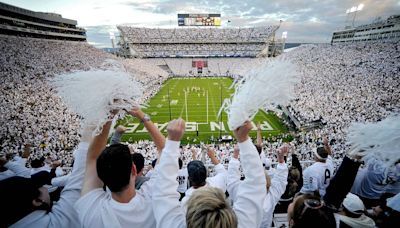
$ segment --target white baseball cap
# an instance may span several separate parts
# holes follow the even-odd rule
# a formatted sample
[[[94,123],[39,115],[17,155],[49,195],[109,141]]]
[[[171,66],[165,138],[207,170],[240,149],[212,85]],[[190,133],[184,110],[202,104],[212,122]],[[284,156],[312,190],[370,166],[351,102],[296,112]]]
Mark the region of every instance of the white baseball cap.
[[[349,211],[355,214],[362,214],[365,208],[363,203],[361,199],[356,195],[349,192],[343,202],[343,206]]]

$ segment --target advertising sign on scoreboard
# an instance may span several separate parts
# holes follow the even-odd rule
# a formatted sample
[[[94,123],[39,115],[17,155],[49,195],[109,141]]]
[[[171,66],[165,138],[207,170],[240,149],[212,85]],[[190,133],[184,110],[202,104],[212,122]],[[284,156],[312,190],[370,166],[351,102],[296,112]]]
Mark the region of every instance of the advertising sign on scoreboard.
[[[221,24],[221,14],[178,14],[178,26],[220,26]]]

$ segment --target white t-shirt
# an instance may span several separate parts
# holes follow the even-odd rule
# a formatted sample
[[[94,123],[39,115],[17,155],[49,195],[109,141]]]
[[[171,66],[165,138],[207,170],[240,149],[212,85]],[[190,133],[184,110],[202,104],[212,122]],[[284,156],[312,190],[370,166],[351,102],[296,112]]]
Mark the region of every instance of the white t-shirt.
[[[187,168],[183,168],[178,170],[177,180],[179,184],[177,190],[177,191],[181,193],[185,193],[188,188],[188,172]]]
[[[206,186],[215,187],[220,189],[224,192],[226,191],[227,181],[227,172],[223,165],[219,164],[214,167],[216,174],[215,176],[206,178]],[[181,205],[185,208],[186,208],[186,203],[189,199],[195,190],[197,190],[192,187],[191,187],[185,192],[185,196],[184,196],[181,201]]]
[[[79,215],[80,221],[83,227],[94,227],[98,228],[105,227],[111,227],[115,228],[120,227],[129,227],[152,228],[156,227],[156,223],[153,212],[151,202],[151,196],[148,181],[143,184],[140,190],[136,190],[136,195],[127,203],[120,203],[114,200],[109,192],[105,192],[102,188],[94,189],[80,198],[75,205],[75,208]]]
[[[316,162],[312,165],[307,168],[303,171],[303,186],[300,192],[305,193],[311,193],[317,190],[318,190],[321,197],[325,195],[326,189],[334,175],[334,164],[333,164],[331,156],[328,156],[328,157],[325,163],[320,162]]]

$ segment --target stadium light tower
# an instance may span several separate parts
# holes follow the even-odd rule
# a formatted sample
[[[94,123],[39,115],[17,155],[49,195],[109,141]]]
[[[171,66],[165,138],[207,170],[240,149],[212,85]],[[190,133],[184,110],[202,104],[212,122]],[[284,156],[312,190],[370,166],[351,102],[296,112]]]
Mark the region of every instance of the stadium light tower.
[[[282,43],[283,41],[282,46],[282,54],[285,48],[285,45],[287,37],[287,33],[289,32],[285,31],[283,32],[282,33]]]
[[[362,10],[364,8],[364,4],[360,3],[362,4],[360,4],[357,6],[353,6],[351,9],[352,13],[353,11],[354,13],[352,24],[352,27],[354,27],[354,23],[356,18],[357,12]]]
[[[112,45],[113,50],[111,51],[114,53],[115,46],[114,39],[115,41],[115,36],[113,32],[109,32],[110,38]]]
[[[350,10],[350,8],[346,10],[346,14],[345,27],[346,28],[348,21],[351,8]]]

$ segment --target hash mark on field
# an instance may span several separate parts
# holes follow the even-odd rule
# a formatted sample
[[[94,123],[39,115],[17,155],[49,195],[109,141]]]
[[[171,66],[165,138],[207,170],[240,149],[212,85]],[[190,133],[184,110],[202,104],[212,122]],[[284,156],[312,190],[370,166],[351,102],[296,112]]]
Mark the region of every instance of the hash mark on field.
[[[214,99],[211,99],[212,105],[213,110],[215,115],[217,115],[217,113],[215,109],[215,106]],[[210,85],[208,81],[207,83],[209,94],[211,92]],[[215,116],[215,117],[217,121],[217,116]],[[215,98],[213,96],[210,97]]]

